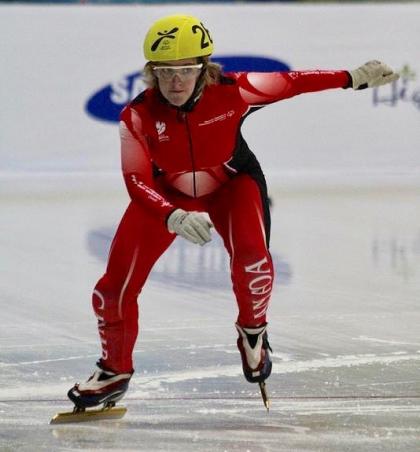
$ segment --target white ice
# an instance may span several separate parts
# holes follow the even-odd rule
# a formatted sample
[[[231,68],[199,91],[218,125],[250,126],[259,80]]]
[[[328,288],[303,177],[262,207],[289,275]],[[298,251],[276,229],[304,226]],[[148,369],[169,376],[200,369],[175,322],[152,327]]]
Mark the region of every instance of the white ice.
[[[419,450],[420,418],[420,188],[415,186],[362,187],[286,188],[271,181],[273,227],[271,249],[276,264],[277,281],[269,313],[269,336],[273,351],[273,374],[268,383],[273,406],[267,415],[256,387],[244,381],[236,345],[235,319],[236,305],[230,287],[226,254],[219,239],[200,249],[179,239],[157,264],[140,298],[142,330],[135,349],[136,372],[124,402],[129,411],[122,421],[104,421],[88,425],[48,426],[52,414],[72,407],[65,394],[74,381],[87,379],[100,352],[96,324],[90,305],[90,290],[103,272],[110,239],[128,201],[119,174],[79,173],[3,173],[0,178],[1,307],[0,352],[0,451],[72,451],[76,450],[173,451],[301,451]]]

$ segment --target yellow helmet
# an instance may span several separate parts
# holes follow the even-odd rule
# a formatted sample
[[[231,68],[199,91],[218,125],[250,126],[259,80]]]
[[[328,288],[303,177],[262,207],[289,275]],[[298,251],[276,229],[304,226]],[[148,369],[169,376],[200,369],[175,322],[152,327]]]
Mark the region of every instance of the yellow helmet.
[[[151,27],[147,33],[144,42],[143,49],[146,60],[153,61],[163,61],[178,60],[207,56],[213,54],[213,42],[210,33],[199,19],[193,16],[178,14],[164,17],[156,21]]]

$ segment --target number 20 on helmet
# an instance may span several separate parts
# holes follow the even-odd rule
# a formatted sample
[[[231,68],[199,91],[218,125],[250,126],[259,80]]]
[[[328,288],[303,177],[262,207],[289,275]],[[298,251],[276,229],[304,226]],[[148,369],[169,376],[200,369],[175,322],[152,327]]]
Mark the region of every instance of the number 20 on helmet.
[[[194,16],[177,14],[165,17],[158,20],[151,26],[146,35],[143,48],[146,60],[157,62],[180,60],[208,56],[213,53],[213,42],[210,33],[200,20]]]

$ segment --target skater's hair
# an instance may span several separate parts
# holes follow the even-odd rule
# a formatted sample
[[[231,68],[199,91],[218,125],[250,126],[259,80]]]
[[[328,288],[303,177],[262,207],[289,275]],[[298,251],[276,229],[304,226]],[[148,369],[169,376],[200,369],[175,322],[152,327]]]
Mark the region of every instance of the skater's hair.
[[[203,65],[202,72],[199,78],[197,83],[196,92],[200,92],[205,86],[218,83],[222,76],[222,66],[209,60],[209,57],[201,57],[197,59],[197,63],[202,63]],[[158,82],[157,78],[154,73],[153,68],[156,64],[155,62],[149,60],[144,67],[142,75],[142,78],[148,89],[149,88],[158,88]]]

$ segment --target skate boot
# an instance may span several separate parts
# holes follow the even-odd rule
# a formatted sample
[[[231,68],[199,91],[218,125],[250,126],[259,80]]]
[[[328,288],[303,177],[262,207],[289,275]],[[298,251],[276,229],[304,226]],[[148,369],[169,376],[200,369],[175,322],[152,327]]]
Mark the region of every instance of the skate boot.
[[[270,376],[272,367],[269,351],[272,351],[268,341],[266,329],[267,323],[257,328],[246,328],[236,324],[239,335],[237,342],[238,348],[241,354],[243,371],[247,381],[253,383],[262,383]]]
[[[76,383],[74,387],[69,390],[67,395],[77,408],[82,409],[104,404],[104,407],[112,406],[123,397],[128,388],[129,381],[133,373],[127,373],[117,374],[107,369],[98,361],[97,368],[91,377],[84,383]]]

